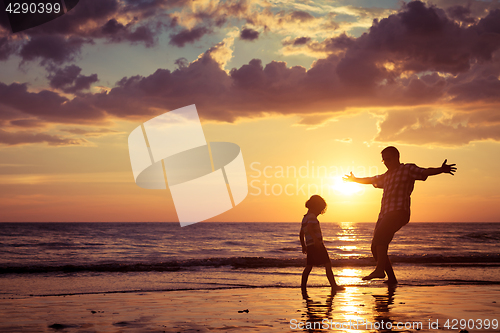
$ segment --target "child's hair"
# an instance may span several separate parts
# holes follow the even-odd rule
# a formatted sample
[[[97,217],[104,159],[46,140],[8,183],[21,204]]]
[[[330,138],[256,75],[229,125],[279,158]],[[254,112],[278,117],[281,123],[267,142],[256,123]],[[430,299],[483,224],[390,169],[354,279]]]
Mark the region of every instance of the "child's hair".
[[[326,210],[327,206],[326,202],[325,201],[321,196],[317,195],[312,195],[309,200],[305,203],[305,207],[311,210],[320,212],[320,214],[324,214]]]

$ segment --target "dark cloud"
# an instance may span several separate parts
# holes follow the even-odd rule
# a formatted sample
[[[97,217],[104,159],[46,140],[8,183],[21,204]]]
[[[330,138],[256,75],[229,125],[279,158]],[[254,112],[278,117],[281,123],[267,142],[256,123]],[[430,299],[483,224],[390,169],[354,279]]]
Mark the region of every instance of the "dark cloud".
[[[328,38],[321,42],[318,42],[309,37],[300,37],[290,40],[283,40],[282,45],[286,47],[291,47],[295,49],[300,48],[304,53],[312,56],[316,56],[319,54],[329,54],[343,52],[351,47],[356,43],[356,39],[348,36],[344,33],[336,37]]]
[[[451,8],[460,6],[466,9],[466,11],[470,11],[469,15],[465,13],[464,14],[471,17],[476,19],[476,21],[485,16],[492,10],[500,8],[500,3],[497,1],[470,0],[469,0],[434,0],[431,2],[437,6],[437,7],[445,9],[449,16],[452,17],[453,14],[449,12],[450,7]],[[460,12],[464,10],[459,9]]]
[[[306,22],[314,19],[314,16],[304,11],[293,11],[291,14],[291,19],[294,20],[302,22]]]
[[[118,42],[127,41],[133,43],[144,43],[146,47],[152,47],[157,43],[157,39],[158,31],[154,31],[150,28],[146,26],[141,26],[137,27],[132,32],[133,23],[126,26],[120,23],[115,19],[113,18],[103,25],[100,31],[94,33],[94,36],[99,37],[107,37],[110,41],[114,42]]]
[[[500,30],[500,11],[493,11],[475,25],[464,27],[449,19],[443,10],[417,1],[412,1],[405,6],[402,12],[390,16],[379,21],[375,21],[369,31],[349,44],[344,56],[338,65],[337,72],[341,80],[346,84],[356,86],[373,87],[384,80],[391,81],[404,73],[416,73],[430,71],[449,73],[454,75],[468,71],[473,63],[491,60],[492,55],[500,46],[500,36],[496,30]]]
[[[248,28],[243,28],[240,33],[240,37],[242,40],[246,40],[251,41],[258,39],[259,35],[259,32],[255,30]]]
[[[12,120],[8,123],[13,126],[27,128],[31,128],[44,127],[45,125],[46,124],[37,119],[18,119],[16,120]]]
[[[500,67],[500,11],[494,10],[474,24],[460,24],[450,18],[445,10],[413,0],[400,11],[374,23],[368,32],[357,38],[344,34],[318,42],[305,36],[282,42],[287,47],[325,53],[325,58],[316,60],[309,69],[300,66],[288,67],[285,62],[273,61],[265,65],[258,58],[227,72],[222,65],[228,57],[224,43],[212,47],[195,61],[189,63],[184,59],[177,59],[177,70],[160,69],[148,76],[137,75],[123,78],[108,92],[79,94],[72,100],[52,91],[29,92],[25,84],[0,84],[0,104],[23,113],[25,117],[1,118],[5,121],[23,119],[32,116],[50,122],[99,124],[111,117],[145,119],[162,112],[195,103],[198,107],[202,118],[230,122],[242,117],[253,117],[269,113],[306,115],[313,112],[315,118],[304,118],[303,124],[322,118],[322,114],[332,115],[350,108],[377,107],[406,108],[433,104],[452,109],[468,105],[471,109],[451,122],[444,116],[437,122],[434,114],[423,112],[414,114],[390,113],[382,124],[377,140],[387,142],[426,143],[441,142],[452,145],[453,135],[463,135],[458,144],[489,138],[497,140],[499,136],[492,134],[499,124],[492,124],[495,117],[490,114],[481,116],[482,124],[474,118],[478,111],[473,104],[490,103],[498,106]],[[90,86],[97,77],[80,75],[81,69],[75,65],[54,71],[50,79],[53,88],[79,91]],[[209,31],[205,26],[173,34],[171,43],[181,47],[200,38]],[[118,35],[127,28],[117,21],[109,24],[108,33]]]
[[[9,37],[3,37],[1,38],[0,39],[0,61],[2,61],[6,60],[12,55],[16,52],[19,46],[16,42],[12,41]]]
[[[27,30],[20,34],[26,36],[26,42],[19,41],[14,43],[0,33],[0,60],[5,60],[20,48],[19,54],[24,61],[34,61],[41,60],[43,64],[54,63],[59,64],[74,60],[84,44],[92,44],[95,39],[103,39],[109,42],[116,43],[126,42],[133,44],[141,43],[147,47],[155,46],[160,33],[166,28],[174,26],[175,22],[163,10],[172,7],[167,0],[157,1],[139,1],[126,5],[116,0],[89,0],[81,2],[72,10],[57,19]],[[6,23],[0,14],[0,25],[10,32],[10,27],[3,27]],[[145,11],[150,11],[154,6],[158,9],[153,16]],[[122,25],[123,21],[129,22]],[[180,5],[183,1],[177,1]]]
[[[80,1],[77,6],[66,14],[54,20],[26,31],[29,36],[46,35],[50,35],[77,36],[82,38],[91,37],[93,30],[109,20],[109,18],[118,15],[120,9],[118,0],[88,0],[84,1]]]
[[[1,34],[2,30],[6,31],[4,32],[11,31],[11,28],[7,14],[7,13],[2,6],[0,12],[0,32]]]
[[[301,37],[299,38],[295,38],[297,39],[293,40],[293,45],[302,45],[307,43],[312,39],[309,37]]]
[[[169,44],[174,45],[180,47],[184,47],[185,44],[193,43],[202,38],[206,34],[211,31],[205,27],[197,27],[190,30],[188,29],[184,29],[178,33],[170,35],[170,40]]]
[[[44,64],[51,62],[58,64],[68,61],[72,61],[80,53],[82,45],[91,41],[87,40],[77,37],[71,37],[67,38],[56,35],[41,35],[32,37],[27,43],[23,45],[20,51],[20,55],[24,61],[31,61],[41,59],[41,63]]]
[[[316,19],[323,30],[330,31],[334,22],[330,19],[326,24],[323,18],[314,16],[304,11],[282,11],[274,13],[268,8],[263,8],[253,1],[241,0],[210,3],[201,3],[194,6],[187,0],[142,0],[132,1],[110,0],[88,0],[80,2],[74,9],[57,19],[25,31],[21,35],[25,37],[22,41],[21,55],[24,61],[41,61],[45,64],[52,62],[59,64],[73,60],[85,43],[91,43],[98,38],[111,43],[123,43],[140,44],[150,47],[157,45],[161,33],[167,31],[170,36],[170,44],[179,47],[198,41],[206,35],[227,24],[238,22],[252,24],[266,31],[277,29],[281,30],[299,24],[306,24],[310,27]],[[13,45],[4,41],[0,46],[0,59],[6,59],[16,52]],[[260,29],[242,29],[240,38],[244,40],[257,40]],[[194,28],[181,27],[179,22],[188,22],[194,24]],[[0,26],[4,23],[0,14]],[[5,37],[0,29],[0,38]]]
[[[176,59],[174,63],[176,65],[180,68],[187,67],[189,65],[189,61],[186,58],[182,57],[177,59]]]
[[[83,139],[77,139],[67,138],[55,135],[45,134],[47,133],[34,133],[30,131],[10,132],[0,129],[0,144],[3,144],[11,146],[18,145],[40,143],[45,143],[51,146],[59,146],[80,145],[86,143],[87,141]]]
[[[48,77],[50,81],[49,83],[52,88],[58,89],[63,91],[67,93],[74,93],[78,92],[82,90],[86,90],[90,89],[92,83],[98,82],[98,78],[97,74],[93,74],[89,76],[85,76],[80,74],[81,68],[75,65],[70,65],[72,66],[67,66],[63,69],[53,69]]]
[[[131,13],[138,14],[144,17],[149,17],[157,15],[159,10],[166,9],[182,8],[190,3],[190,0],[125,0],[124,3],[125,4],[122,11]]]
[[[304,45],[311,41],[311,38],[309,37],[298,37],[292,40],[286,40],[281,43],[286,46],[289,45],[296,46],[300,45]]]
[[[446,9],[446,11],[450,18],[463,23],[472,24],[476,22],[476,18],[472,17],[471,15],[471,11],[470,7],[465,7],[460,5],[456,5]]]
[[[26,84],[13,83],[9,85],[0,82],[0,111],[3,106],[26,115],[34,116],[42,120],[61,123],[97,123],[105,121],[106,114],[101,110],[95,108],[88,97],[76,97],[70,100],[54,92],[46,90],[42,90],[38,92],[29,92]]]
[[[114,19],[110,19],[107,23],[102,26],[101,30],[102,34],[114,36],[123,32],[126,31],[126,27],[115,19],[113,18]]]
[[[346,33],[344,33],[336,37],[328,39],[324,42],[325,48],[326,51],[333,52],[340,50],[345,50],[350,48],[354,46],[356,41],[356,39],[352,37],[346,35]]]
[[[450,95],[454,96],[453,101],[457,103],[468,102],[500,102],[500,81],[497,76],[492,75],[482,78],[476,78],[474,81],[459,83],[451,87],[449,91]]]

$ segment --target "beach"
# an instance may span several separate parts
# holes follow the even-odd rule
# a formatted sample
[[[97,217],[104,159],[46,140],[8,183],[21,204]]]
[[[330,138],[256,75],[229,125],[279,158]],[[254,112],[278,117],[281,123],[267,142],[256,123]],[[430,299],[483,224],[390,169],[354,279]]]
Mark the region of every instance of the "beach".
[[[391,245],[390,255],[399,283],[395,289],[388,287],[382,280],[362,281],[361,277],[370,273],[375,265],[369,249],[373,223],[323,223],[322,227],[337,283],[346,287],[345,291],[331,295],[323,268],[314,268],[308,282],[308,298],[302,298],[299,281],[306,261],[299,244],[297,223],[201,223],[184,228],[172,223],[5,223],[0,230],[1,253],[0,264],[0,332],[296,332],[460,332],[463,328],[469,332],[497,332],[500,318],[500,225],[493,223],[444,224],[438,223],[411,223],[399,232]]]
[[[3,299],[1,303],[2,320],[0,326],[1,332],[225,332],[292,332],[297,331],[320,332],[371,332],[392,331],[386,328],[389,322],[394,332],[460,332],[460,319],[467,320],[469,327],[464,328],[469,332],[498,332],[500,315],[500,285],[403,286],[398,286],[393,290],[378,280],[367,286],[353,286],[332,296],[328,287],[309,288],[307,300],[302,298],[299,288],[241,288],[217,290],[191,290],[87,294],[58,296],[37,296],[13,299]],[[483,328],[489,320],[491,329]],[[459,321],[453,329],[454,318]],[[450,328],[445,327],[448,320]],[[477,329],[482,323],[483,329]]]

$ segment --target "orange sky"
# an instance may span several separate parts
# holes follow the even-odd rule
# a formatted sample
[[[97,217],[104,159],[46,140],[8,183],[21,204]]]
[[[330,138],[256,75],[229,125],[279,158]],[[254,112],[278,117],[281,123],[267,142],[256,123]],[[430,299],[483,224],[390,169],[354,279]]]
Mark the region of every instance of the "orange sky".
[[[401,161],[425,167],[439,167],[445,158],[459,167],[455,176],[439,175],[417,183],[412,198],[412,222],[499,222],[500,119],[498,115],[500,79],[500,31],[497,24],[500,14],[496,4],[479,1],[437,1],[435,7],[418,1],[402,5],[395,1],[347,1],[272,4],[250,1],[239,9],[217,2],[179,3],[175,6],[159,0],[155,14],[147,14],[150,5],[141,2],[125,10],[121,1],[85,2],[58,20],[12,35],[4,18],[0,17],[0,221],[178,221],[169,190],[146,190],[134,184],[127,147],[128,134],[143,122],[159,114],[195,103],[208,141],[229,141],[241,146],[249,183],[249,195],[239,206],[208,221],[299,221],[305,212],[304,203],[310,194],[321,193],[330,207],[320,221],[375,222],[379,210],[382,191],[365,185],[348,194],[337,178],[352,170],[360,177],[386,172],[379,151],[392,144],[401,151]],[[101,15],[91,15],[96,6],[100,6]],[[285,170],[303,171],[297,176]],[[316,175],[328,169],[328,175]]]

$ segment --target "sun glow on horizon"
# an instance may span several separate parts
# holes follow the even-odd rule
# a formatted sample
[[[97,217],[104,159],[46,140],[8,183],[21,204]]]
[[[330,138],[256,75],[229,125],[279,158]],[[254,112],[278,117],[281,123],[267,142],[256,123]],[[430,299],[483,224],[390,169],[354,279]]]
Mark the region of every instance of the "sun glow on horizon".
[[[356,183],[351,182],[347,182],[342,179],[342,177],[334,177],[332,181],[333,183],[331,187],[337,194],[341,195],[348,196],[359,193],[363,191],[363,187],[360,185]]]

